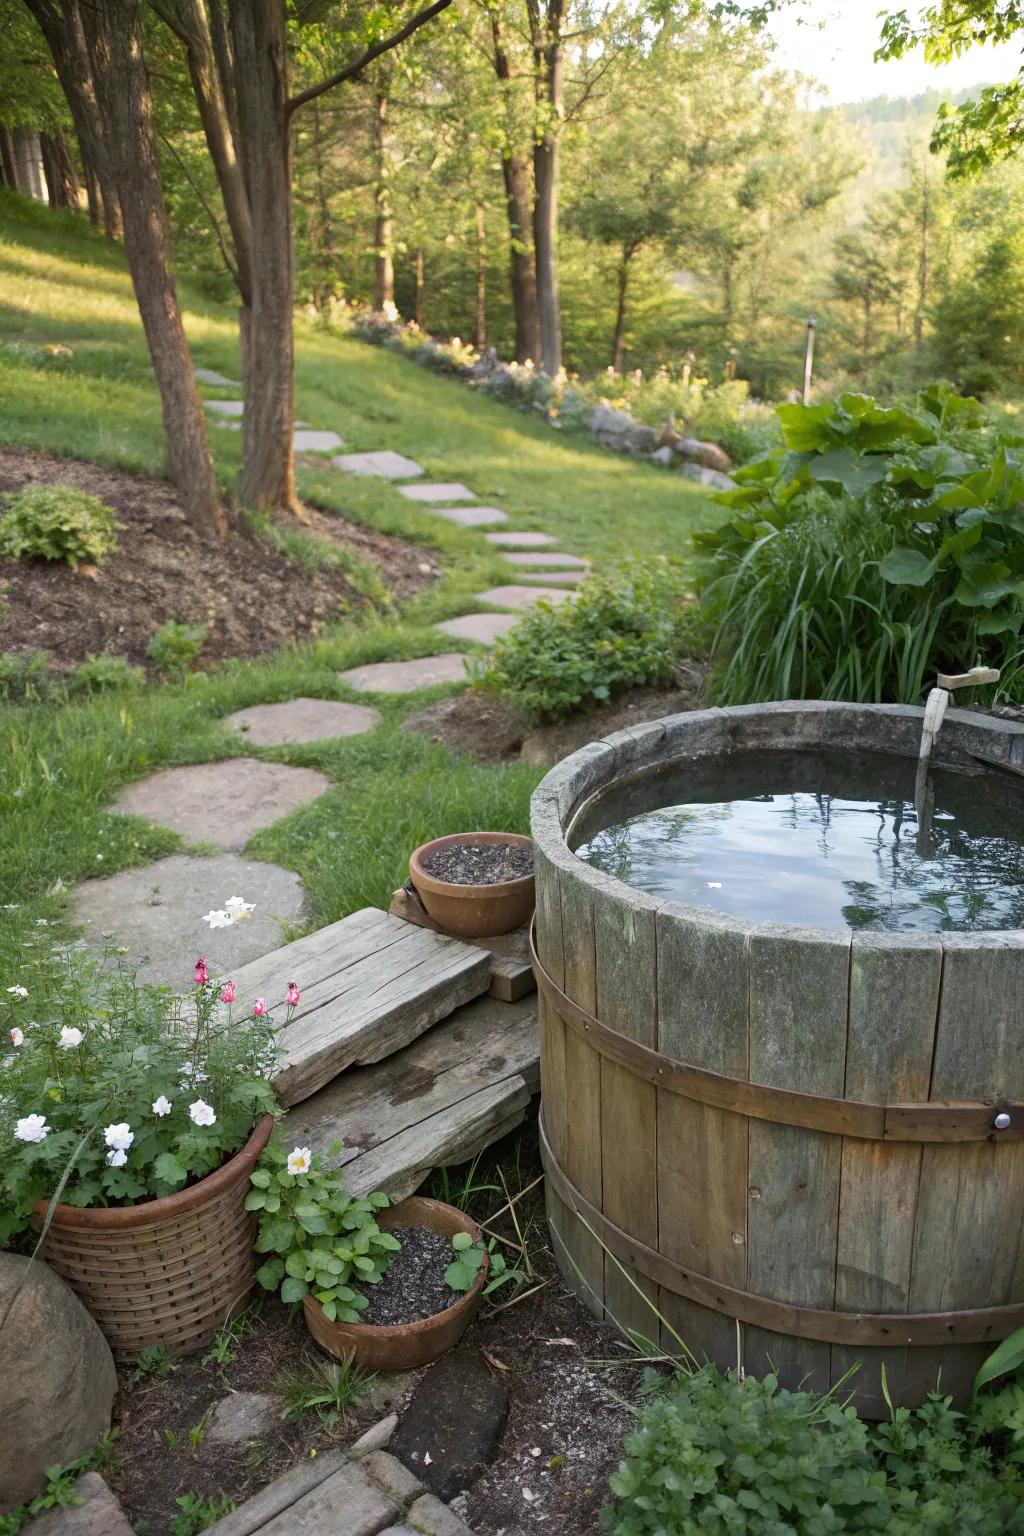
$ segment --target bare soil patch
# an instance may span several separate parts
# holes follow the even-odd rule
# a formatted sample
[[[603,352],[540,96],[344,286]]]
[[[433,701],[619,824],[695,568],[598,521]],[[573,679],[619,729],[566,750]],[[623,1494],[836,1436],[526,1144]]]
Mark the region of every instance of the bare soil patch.
[[[223,539],[205,538],[190,527],[170,485],[164,481],[34,452],[5,450],[0,451],[0,494],[34,483],[65,483],[97,496],[116,511],[119,548],[99,565],[72,570],[62,562],[0,560],[0,652],[44,651],[58,670],[68,670],[92,654],[114,654],[147,666],[146,646],[154,633],[167,619],[207,626],[208,636],[198,665],[208,666],[232,657],[250,657],[314,635],[343,612],[365,607],[366,600],[341,570],[310,571],[278,552],[269,541],[238,528]],[[424,551],[311,508],[303,531],[322,537],[377,567],[386,588],[404,598],[437,577],[437,569]]]

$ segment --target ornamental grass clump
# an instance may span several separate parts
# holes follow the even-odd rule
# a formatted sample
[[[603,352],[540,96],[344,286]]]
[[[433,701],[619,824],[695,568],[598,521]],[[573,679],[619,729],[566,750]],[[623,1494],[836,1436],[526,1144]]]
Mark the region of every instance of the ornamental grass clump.
[[[122,956],[108,950],[99,956],[78,948],[25,948],[0,996],[1,1039],[7,1046],[0,1089],[0,1242],[28,1237],[34,1204],[42,1199],[80,1207],[127,1206],[171,1194],[215,1171],[247,1142],[259,1117],[277,1108],[270,1080],[276,1068],[280,1027],[262,997],[243,1018],[234,1008],[235,983],[214,981],[202,957],[195,963],[188,995],[141,984]],[[292,983],[284,1021],[300,995]]]

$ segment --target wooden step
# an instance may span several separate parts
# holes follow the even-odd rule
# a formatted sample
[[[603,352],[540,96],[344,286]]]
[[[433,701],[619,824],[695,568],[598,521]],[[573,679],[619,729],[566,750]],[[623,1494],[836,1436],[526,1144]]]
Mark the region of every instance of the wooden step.
[[[265,996],[269,1007],[282,1012],[286,985],[294,980],[301,990],[301,1000],[282,1036],[284,1058],[273,1084],[283,1105],[298,1103],[352,1065],[376,1062],[406,1046],[454,1010],[487,991],[490,983],[489,954],[459,941],[410,924],[370,907],[249,963],[236,973],[237,1009],[248,1011],[256,997]]]
[[[385,1062],[349,1071],[288,1112],[283,1128],[288,1143],[326,1151],[339,1138],[346,1144],[332,1162],[345,1166],[349,1191],[362,1195],[381,1188],[396,1200],[413,1192],[433,1168],[466,1162],[521,1123],[539,1082],[538,1004],[535,996],[510,1004],[487,996],[469,1004]]]
[[[529,950],[528,926],[524,925],[508,933],[479,939],[468,939],[463,942],[488,951],[491,957],[491,973],[490,994],[507,1002],[515,1001],[536,989]],[[428,914],[418,893],[403,886],[394,893],[388,910],[392,915],[439,933],[444,931]]]

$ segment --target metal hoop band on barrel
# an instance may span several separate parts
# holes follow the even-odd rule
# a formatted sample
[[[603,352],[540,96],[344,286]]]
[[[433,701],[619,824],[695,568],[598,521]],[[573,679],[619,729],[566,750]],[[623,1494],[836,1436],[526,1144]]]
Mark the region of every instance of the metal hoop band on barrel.
[[[583,1036],[597,1053],[617,1063],[636,1077],[682,1097],[761,1120],[840,1136],[894,1143],[1010,1142],[1024,1140],[1024,1102],[1005,1100],[879,1104],[811,1094],[752,1083],[685,1064],[630,1039],[606,1025],[566,995],[541,962],[536,951],[535,917],[530,929],[531,958],[539,992],[562,1021]]]
[[[567,1178],[550,1148],[542,1115],[540,1123],[540,1149],[547,1183],[563,1204],[583,1220],[628,1273],[646,1279],[664,1289],[745,1324],[791,1336],[857,1348],[872,1346],[897,1348],[997,1342],[1024,1325],[1024,1303],[970,1310],[906,1314],[837,1312],[788,1303],[731,1287],[676,1263],[626,1233],[595,1208]]]

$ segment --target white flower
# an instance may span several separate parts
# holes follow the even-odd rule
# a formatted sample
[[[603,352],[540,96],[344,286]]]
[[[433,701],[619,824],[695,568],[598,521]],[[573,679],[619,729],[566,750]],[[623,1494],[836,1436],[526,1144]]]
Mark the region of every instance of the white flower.
[[[255,909],[255,904],[249,903],[239,896],[233,896],[227,900],[225,906],[233,922],[248,921]]]
[[[15,1047],[21,1046],[24,1041],[24,1033],[19,1027],[14,1027],[9,1031],[10,1040]]]
[[[84,1038],[83,1032],[77,1028],[66,1026],[62,1028],[59,1042],[61,1049],[70,1050],[80,1045]]]
[[[233,919],[231,915],[226,911],[222,910],[212,910],[204,915],[202,920],[208,923],[212,930],[232,925]]]
[[[37,1143],[42,1142],[49,1133],[50,1129],[47,1125],[45,1116],[37,1114],[33,1114],[17,1120],[15,1128],[15,1139],[25,1142]]]
[[[194,1124],[201,1126],[209,1126],[214,1124],[216,1120],[216,1115],[212,1107],[201,1099],[198,1099],[189,1106],[189,1115]]]
[[[287,1157],[287,1172],[292,1175],[298,1175],[308,1172],[311,1164],[311,1150],[307,1147],[296,1147]]]
[[[160,1095],[156,1101],[152,1104],[152,1112],[159,1117],[163,1117],[169,1114],[172,1109],[172,1105],[165,1095]]]
[[[108,1152],[106,1160],[109,1166],[118,1167],[124,1166],[127,1160],[127,1151],[121,1148],[117,1148]]]
[[[18,998],[27,998],[28,992],[24,986],[18,985],[14,985],[7,988],[8,994]]]
[[[117,1150],[126,1151],[132,1144],[134,1140],[134,1133],[126,1122],[108,1125],[104,1131],[104,1136],[107,1147]]]

